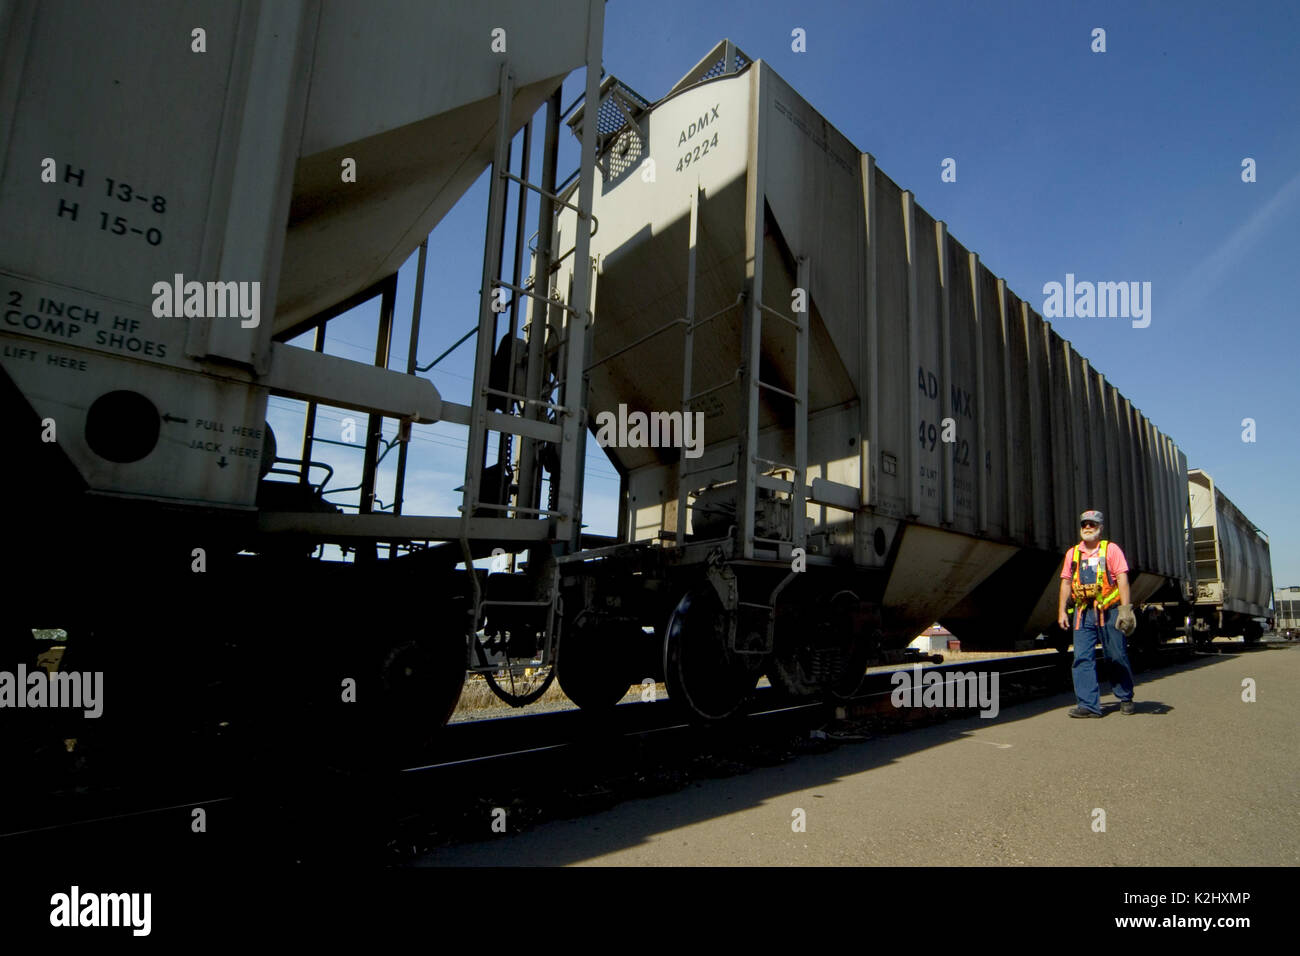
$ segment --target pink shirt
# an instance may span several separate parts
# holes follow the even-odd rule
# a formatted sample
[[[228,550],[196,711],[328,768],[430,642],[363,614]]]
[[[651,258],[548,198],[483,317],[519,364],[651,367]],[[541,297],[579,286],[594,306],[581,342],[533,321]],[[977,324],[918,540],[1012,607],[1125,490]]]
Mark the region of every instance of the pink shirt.
[[[1124,553],[1116,543],[1110,542],[1107,546],[1107,569],[1112,579],[1117,580],[1119,573],[1126,573],[1129,569]],[[1065,580],[1072,580],[1071,561],[1073,554],[1073,547],[1065,554],[1060,579]],[[1081,559],[1097,554],[1099,547],[1095,547],[1090,550],[1081,541],[1079,545]]]

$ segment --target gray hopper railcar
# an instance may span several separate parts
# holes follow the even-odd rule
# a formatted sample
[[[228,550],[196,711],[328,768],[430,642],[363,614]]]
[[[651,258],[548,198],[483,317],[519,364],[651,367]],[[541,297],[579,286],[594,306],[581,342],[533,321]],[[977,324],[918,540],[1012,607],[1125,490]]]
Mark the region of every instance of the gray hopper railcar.
[[[546,168],[531,175],[530,190],[554,194],[563,79],[590,63],[589,96],[598,88],[604,0],[457,2],[378,0],[362,8],[344,0],[140,3],[125,17],[116,5],[80,0],[14,0],[0,5],[0,271],[0,412],[13,431],[2,481],[7,501],[6,616],[0,658],[23,657],[32,643],[30,627],[52,621],[69,632],[66,667],[104,671],[111,705],[85,734],[126,739],[135,725],[152,737],[184,724],[155,717],[198,709],[207,723],[224,726],[339,711],[341,682],[352,681],[362,737],[419,742],[446,720],[464,684],[467,632],[491,643],[520,605],[497,605],[486,624],[483,576],[454,568],[461,559],[576,536],[575,480],[550,477],[558,508],[508,516],[482,472],[487,425],[560,447],[581,427],[576,406],[550,421],[503,415],[484,392],[494,333],[486,333],[482,376],[471,405],[448,403],[415,367],[421,320],[414,314],[409,367],[388,368],[398,268],[489,165],[507,172],[512,139],[546,106]],[[467,470],[466,506],[458,516],[412,515],[401,508],[407,444],[400,443],[395,492],[376,486],[383,420],[401,422],[403,440],[421,422],[469,423],[480,462]],[[321,405],[360,413],[365,457],[358,504],[345,514],[312,424]],[[328,322],[372,297],[381,302],[374,365],[324,353]],[[302,449],[271,433],[265,414],[271,394],[307,402]],[[533,574],[550,651],[559,632],[548,624],[552,593],[541,560]],[[499,239],[507,181],[493,178],[491,210]],[[594,130],[576,184],[590,191]],[[355,552],[355,561],[323,561],[328,543]],[[483,652],[476,668],[509,679]],[[314,328],[316,349],[288,344]],[[485,295],[480,323],[497,319]],[[287,662],[282,680],[267,663]]]
[[[1037,314],[774,72],[724,41],[654,106],[611,78],[604,83],[593,250],[597,270],[587,405],[595,423],[610,425],[600,440],[624,480],[620,549],[562,559],[592,614],[626,626],[671,618],[662,649],[668,683],[705,713],[726,714],[760,671],[794,693],[852,686],[866,657],[903,645],[937,619],[971,648],[1004,647],[1054,629],[1061,555],[1077,540],[1077,514],[1087,506],[1107,513],[1107,535],[1125,546],[1135,605],[1161,594],[1187,595],[1185,455]],[[662,413],[682,411],[698,423],[693,448],[670,447],[675,423]],[[693,678],[685,664],[695,643],[717,645]],[[581,228],[567,210],[560,218],[560,242]],[[657,417],[642,434],[624,425],[637,413]],[[637,577],[620,574],[619,561],[635,563]],[[566,262],[560,286],[578,265]]]
[[[1184,619],[1197,642],[1207,642],[1218,636],[1241,636],[1248,642],[1260,641],[1265,623],[1271,627],[1272,582],[1269,540],[1216,485],[1212,477],[1201,469],[1193,469],[1187,474],[1196,592],[1194,606],[1188,609]]]
[[[1166,592],[1155,596],[1143,607],[1138,636],[1142,642],[1161,642],[1181,636],[1197,644],[1207,644],[1217,637],[1241,637],[1248,643],[1257,643],[1273,621],[1271,558],[1268,538],[1221,490],[1210,475],[1201,469],[1189,470],[1187,488],[1189,511],[1187,530],[1189,578],[1194,587],[1191,594],[1179,595]]]

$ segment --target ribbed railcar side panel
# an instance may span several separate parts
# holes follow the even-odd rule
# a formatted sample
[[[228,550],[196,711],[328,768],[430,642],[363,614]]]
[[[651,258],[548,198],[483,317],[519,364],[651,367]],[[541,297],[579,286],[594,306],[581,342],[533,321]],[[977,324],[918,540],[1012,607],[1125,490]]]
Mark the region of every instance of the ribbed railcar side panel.
[[[1089,498],[1088,479],[1086,465],[1087,443],[1087,419],[1086,398],[1081,357],[1073,347],[1066,343],[1066,366],[1068,378],[1069,403],[1071,426],[1071,446],[1068,458],[1062,462],[1062,470],[1067,475],[1072,493],[1073,506],[1076,516]]]
[[[1159,558],[1158,572],[1167,576],[1172,570],[1172,529],[1170,520],[1171,508],[1171,487],[1170,472],[1167,461],[1166,437],[1153,427],[1153,431],[1156,437],[1154,466],[1159,481],[1158,514],[1160,519],[1158,524]]]
[[[1075,427],[1075,421],[1071,402],[1068,357],[1068,344],[1053,329],[1049,336],[1049,349],[1053,396],[1052,403],[1052,428],[1051,441],[1047,450],[1052,474],[1056,508],[1056,535],[1053,543],[1057,550],[1064,550],[1076,541],[1075,527],[1078,513],[1073,485],[1071,465]]]
[[[982,263],[979,268],[979,281],[982,321],[981,339],[982,343],[984,408],[983,418],[985,441],[981,456],[980,475],[987,489],[987,528],[991,537],[1004,539],[1012,537],[1008,523],[1005,491],[1007,476],[1005,449],[1009,440],[1005,408],[1004,340],[1002,330],[1002,307],[999,295],[1000,282]]]
[[[1172,575],[1175,566],[1174,557],[1174,531],[1172,517],[1174,507],[1173,500],[1174,491],[1172,470],[1169,459],[1169,438],[1157,430],[1159,441],[1157,466],[1161,481],[1161,573],[1167,576]]]
[[[1104,409],[1102,401],[1102,383],[1100,373],[1089,363],[1085,363],[1085,380],[1087,389],[1089,452],[1088,459],[1090,498],[1089,506],[1107,512],[1109,507],[1107,496],[1107,475],[1104,424]]]
[[[1042,486],[1039,482],[1038,454],[1041,422],[1040,413],[1044,388],[1040,377],[1035,346],[1035,334],[1034,318],[1026,302],[1018,302],[1016,314],[1017,352],[1024,352],[1024,375],[1019,393],[1023,396],[1024,428],[1020,457],[1024,469],[1025,493],[1022,504],[1026,520],[1025,542],[1040,547],[1040,532],[1042,521],[1039,504]]]
[[[1027,523],[1021,511],[1018,493],[1023,485],[1020,447],[1024,431],[1020,424],[1017,412],[1020,403],[1023,375],[1017,375],[1015,327],[1017,323],[1018,299],[1003,280],[999,278],[999,346],[1002,404],[1001,409],[1005,432],[1000,449],[1004,465],[999,497],[1003,503],[1006,536],[1013,541],[1021,541]]]
[[[917,379],[911,391],[917,398],[919,415],[914,425],[913,446],[917,451],[918,513],[922,522],[937,527],[941,524],[941,460],[944,448],[941,433],[944,401],[942,391],[947,384],[942,356],[942,338],[938,257],[935,238],[936,221],[922,208],[913,202],[915,233],[913,274],[916,303],[913,312],[917,325],[914,336],[917,348],[916,361],[911,371]]]
[[[1167,434],[1164,438],[1168,520],[1166,532],[1169,555],[1167,576],[1175,579],[1180,577],[1180,562],[1179,558],[1181,534],[1181,526],[1179,522],[1180,490],[1185,487],[1178,470],[1177,457],[1177,446]]]
[[[1160,493],[1160,483],[1156,467],[1154,447],[1155,440],[1154,427],[1144,415],[1140,420],[1143,436],[1143,470],[1146,481],[1147,489],[1142,499],[1146,508],[1148,517],[1146,522],[1149,553],[1148,566],[1153,570],[1158,570],[1161,563],[1161,546],[1159,538],[1158,517],[1158,505]]]
[[[876,196],[879,208],[877,219],[877,290],[879,365],[880,382],[876,392],[880,397],[878,425],[880,431],[879,448],[874,450],[880,481],[880,509],[892,516],[901,517],[906,503],[906,484],[910,477],[904,472],[905,462],[911,457],[903,443],[916,440],[914,434],[909,434],[907,407],[898,403],[910,398],[915,386],[915,370],[908,367],[907,288],[907,268],[902,215],[902,190],[877,168]]]
[[[1129,524],[1127,517],[1130,504],[1120,479],[1119,423],[1115,405],[1116,389],[1102,377],[1101,382],[1101,406],[1104,437],[1105,461],[1105,486],[1107,537],[1121,542],[1128,540]]]
[[[1130,564],[1136,568],[1144,567],[1148,559],[1145,528],[1149,509],[1147,502],[1142,498],[1141,487],[1144,472],[1140,447],[1140,439],[1135,427],[1135,412],[1131,403],[1116,391],[1114,402],[1114,411],[1117,439],[1117,462],[1118,493],[1122,499],[1123,529],[1112,536],[1121,543]]]
[[[1009,501],[1017,513],[1018,527],[1017,540],[1027,547],[1035,543],[1036,495],[1034,484],[1033,405],[1039,395],[1037,385],[1032,378],[1029,346],[1025,321],[1026,303],[1008,289],[1008,331],[1011,365],[1010,377],[1012,442],[1013,480],[1009,489]]]
[[[949,295],[948,335],[949,347],[949,365],[945,372],[950,413],[955,423],[955,441],[944,450],[952,485],[954,526],[965,533],[977,534],[975,496],[979,456],[979,423],[985,412],[978,402],[976,386],[978,376],[976,372],[978,327],[975,321],[972,291],[970,252],[949,234],[945,233]]]

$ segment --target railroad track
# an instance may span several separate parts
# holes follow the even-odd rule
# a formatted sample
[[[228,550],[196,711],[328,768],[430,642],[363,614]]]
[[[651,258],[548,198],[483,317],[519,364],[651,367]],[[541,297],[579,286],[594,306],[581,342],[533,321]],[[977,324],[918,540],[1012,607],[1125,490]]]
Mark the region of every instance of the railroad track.
[[[770,687],[757,690],[745,719],[702,727],[691,724],[670,700],[623,705],[600,717],[574,710],[466,721],[445,728],[436,759],[384,774],[324,771],[260,790],[249,782],[228,792],[195,786],[192,799],[179,799],[175,790],[154,806],[133,805],[120,793],[112,812],[97,812],[93,797],[76,817],[5,826],[0,831],[0,854],[46,856],[57,843],[79,852],[98,846],[190,863],[200,859],[213,864],[259,857],[309,861],[317,853],[335,862],[350,856],[365,862],[399,864],[451,844],[517,832],[551,819],[594,813],[627,799],[674,791],[701,779],[730,775],[972,713],[967,710],[893,708],[891,674],[912,665],[869,673],[856,696],[842,702],[782,702]],[[922,665],[920,674],[984,671],[1000,674],[1000,708],[1068,690],[1070,655],[1034,656]],[[1255,645],[1214,645],[1210,650],[1165,644],[1146,663],[1146,668],[1166,666],[1175,659],[1216,658],[1222,654],[1261,651],[1284,642]],[[208,819],[207,833],[193,833],[193,810],[204,809]]]

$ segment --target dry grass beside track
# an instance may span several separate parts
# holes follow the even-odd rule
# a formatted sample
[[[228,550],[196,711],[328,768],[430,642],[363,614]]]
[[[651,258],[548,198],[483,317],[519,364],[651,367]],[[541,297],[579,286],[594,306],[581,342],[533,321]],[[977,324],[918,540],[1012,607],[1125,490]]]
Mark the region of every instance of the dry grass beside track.
[[[485,679],[478,675],[470,675],[466,680],[455,713],[496,709],[507,711],[514,709],[497,697]],[[567,702],[567,698],[560,689],[558,683],[553,681],[538,702]]]
[[[513,708],[498,698],[484,679],[478,675],[470,675],[467,679],[452,719],[471,712],[478,716],[488,716],[490,711],[499,711],[498,716],[535,710],[551,710],[574,706],[561,690],[558,681],[553,681],[544,693],[538,700],[524,708]],[[625,700],[639,697],[642,691],[641,685],[630,685]],[[664,699],[667,695],[666,686],[661,682],[656,685],[657,699]]]
[[[538,701],[526,708],[516,710],[499,699],[480,675],[471,675],[467,679],[452,719],[472,712],[477,716],[486,716],[485,712],[499,711],[501,715],[532,709],[555,709],[556,705],[571,706],[570,702],[559,687],[558,681],[554,681]],[[1027,656],[1041,654],[1055,654],[1052,649],[1023,652],[1019,655],[999,652],[942,651],[945,663],[994,659],[1010,656]],[[868,672],[891,671],[907,665],[894,664],[869,668]],[[657,698],[662,699],[667,696],[666,686],[661,682],[656,685]],[[640,695],[640,686],[629,685],[628,700]],[[766,685],[766,680],[762,680],[761,685]]]

